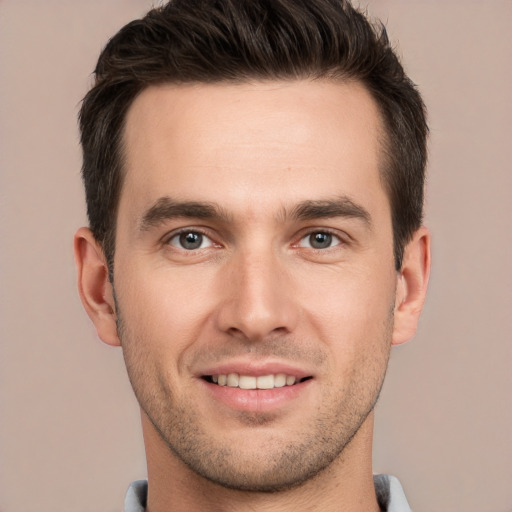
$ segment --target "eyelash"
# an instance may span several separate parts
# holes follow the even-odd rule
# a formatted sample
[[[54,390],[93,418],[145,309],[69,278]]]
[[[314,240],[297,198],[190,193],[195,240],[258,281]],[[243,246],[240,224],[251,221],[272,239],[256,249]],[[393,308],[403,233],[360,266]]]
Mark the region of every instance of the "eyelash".
[[[308,249],[317,252],[325,252],[331,249],[334,249],[338,246],[344,245],[348,243],[345,236],[344,238],[339,232],[335,231],[325,228],[313,228],[302,234],[300,238],[297,242],[292,245],[295,247],[301,247],[300,243],[304,240],[309,238],[314,235],[320,234],[325,235],[329,235],[332,239],[336,239],[337,243],[324,248],[304,247]],[[333,243],[336,240],[332,240]]]
[[[214,246],[221,247],[221,244],[216,243],[207,231],[200,228],[189,228],[184,228],[172,233],[164,239],[164,244],[173,246],[173,247],[186,253],[193,254],[200,250]],[[338,246],[347,244],[347,240],[338,233],[328,229],[322,229],[316,228],[302,233],[298,241],[292,244],[292,247],[297,248],[302,247],[317,252],[325,252],[330,249],[334,249]],[[179,247],[171,243],[174,239],[186,234],[196,234],[208,239],[211,244],[207,247],[200,247],[191,249],[187,249],[183,246]],[[301,242],[316,234],[327,235],[337,240],[338,242],[323,248],[317,248],[310,246],[301,246]],[[203,244],[204,240],[202,240],[201,245]],[[332,238],[329,242],[333,242]]]
[[[200,228],[189,228],[191,227],[181,229],[172,233],[164,239],[164,244],[173,246],[172,240],[178,238],[182,235],[191,234],[196,234],[208,239],[211,243],[211,245],[216,245],[220,246],[220,244],[217,244],[209,234],[209,233],[204,230]],[[183,247],[179,248],[175,246],[175,247],[185,252],[190,253],[196,252],[202,248],[188,250]]]

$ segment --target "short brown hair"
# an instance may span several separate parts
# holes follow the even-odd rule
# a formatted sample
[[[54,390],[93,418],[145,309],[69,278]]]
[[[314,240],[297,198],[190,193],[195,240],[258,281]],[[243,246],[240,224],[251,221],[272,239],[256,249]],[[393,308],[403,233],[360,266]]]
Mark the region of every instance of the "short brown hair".
[[[424,104],[415,86],[407,76],[389,42],[384,26],[372,23],[346,0],[171,0],[166,5],[152,10],[143,18],[129,23],[110,40],[100,56],[95,71],[95,84],[83,100],[79,116],[83,154],[82,172],[86,193],[87,211],[92,232],[104,249],[112,280],[117,207],[123,180],[123,130],[126,113],[136,96],[149,85],[164,83],[233,83],[254,80],[334,79],[359,81],[371,93],[381,112],[386,132],[381,173],[391,205],[396,269],[401,268],[404,247],[422,223],[424,178],[427,154],[426,141],[428,132]]]

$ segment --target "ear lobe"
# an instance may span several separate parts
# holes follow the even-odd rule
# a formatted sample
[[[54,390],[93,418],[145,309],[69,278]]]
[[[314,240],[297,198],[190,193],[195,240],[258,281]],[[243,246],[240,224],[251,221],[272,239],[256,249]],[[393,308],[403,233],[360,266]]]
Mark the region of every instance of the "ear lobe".
[[[394,325],[392,343],[396,345],[407,342],[414,336],[425,300],[430,271],[430,234],[427,228],[422,227],[414,233],[412,240],[407,245],[404,250],[403,265],[398,275],[394,315]]]
[[[108,278],[108,270],[105,257],[102,249],[88,228],[80,228],[74,236],[74,253],[77,270],[77,281],[80,298],[85,309],[95,326],[101,340],[110,345],[117,346],[121,345],[117,332],[117,328],[114,295],[112,286]]]

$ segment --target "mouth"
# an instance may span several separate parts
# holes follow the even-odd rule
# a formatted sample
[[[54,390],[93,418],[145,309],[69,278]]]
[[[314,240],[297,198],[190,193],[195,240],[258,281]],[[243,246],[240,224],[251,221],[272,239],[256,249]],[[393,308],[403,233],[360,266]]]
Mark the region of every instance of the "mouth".
[[[282,373],[256,376],[250,375],[246,375],[235,373],[226,374],[206,375],[202,377],[208,383],[223,387],[237,388],[247,390],[269,390],[277,388],[291,387],[306,381],[312,379],[312,375],[300,378],[294,375],[290,375]]]
[[[295,409],[292,404],[297,404],[299,399],[302,406],[315,395],[311,394],[315,388],[312,384],[315,379],[315,375],[304,369],[281,362],[259,362],[238,360],[224,363],[211,368],[205,369],[197,376],[203,384],[208,397],[212,398],[217,408],[220,403],[231,411],[240,411],[248,413],[283,413],[295,414]],[[216,408],[217,412],[221,409]]]

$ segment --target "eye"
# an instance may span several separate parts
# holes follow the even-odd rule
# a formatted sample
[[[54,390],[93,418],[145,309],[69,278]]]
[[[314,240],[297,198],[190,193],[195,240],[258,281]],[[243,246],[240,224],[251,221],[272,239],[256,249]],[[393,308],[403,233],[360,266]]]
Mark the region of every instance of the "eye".
[[[168,243],[173,246],[182,249],[189,251],[210,247],[214,244],[208,237],[200,232],[196,231],[183,231],[175,235],[170,239]]]
[[[307,247],[319,250],[326,249],[341,243],[340,238],[328,232],[322,231],[315,231],[302,238],[298,245],[301,247]]]

